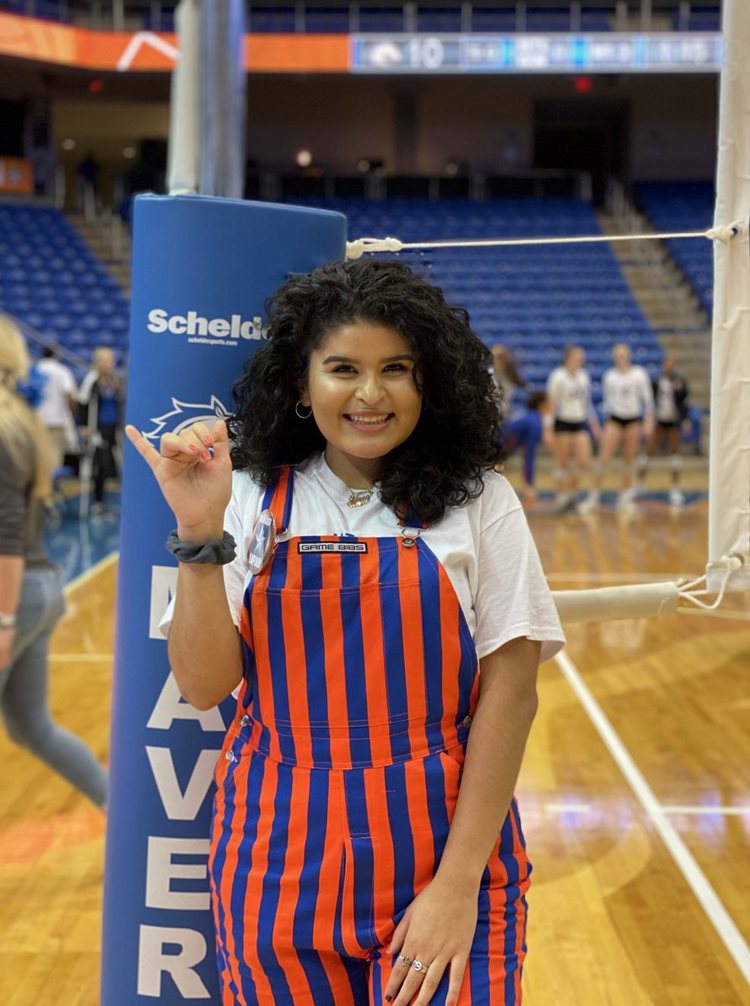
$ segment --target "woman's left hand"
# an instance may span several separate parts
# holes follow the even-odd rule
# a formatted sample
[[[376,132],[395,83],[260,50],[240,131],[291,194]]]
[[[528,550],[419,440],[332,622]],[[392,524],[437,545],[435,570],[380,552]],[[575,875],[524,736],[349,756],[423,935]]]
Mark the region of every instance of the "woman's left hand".
[[[447,885],[438,875],[412,902],[396,929],[388,951],[422,963],[425,969],[419,970],[397,958],[385,991],[385,999],[397,1006],[405,1006],[413,1002],[418,1006],[426,1006],[431,1000],[446,970],[449,969],[449,987],[445,1006],[453,1006],[457,1003],[476,928],[478,915],[478,888],[468,888],[457,893],[454,885]]]

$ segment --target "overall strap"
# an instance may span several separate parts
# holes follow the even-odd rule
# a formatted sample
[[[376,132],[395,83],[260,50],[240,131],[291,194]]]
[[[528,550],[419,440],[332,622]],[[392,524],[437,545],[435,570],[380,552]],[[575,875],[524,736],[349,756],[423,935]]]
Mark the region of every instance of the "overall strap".
[[[270,509],[275,521],[277,532],[288,529],[292,509],[293,495],[294,466],[283,466],[275,470],[274,475],[265,492],[262,504],[262,510]]]

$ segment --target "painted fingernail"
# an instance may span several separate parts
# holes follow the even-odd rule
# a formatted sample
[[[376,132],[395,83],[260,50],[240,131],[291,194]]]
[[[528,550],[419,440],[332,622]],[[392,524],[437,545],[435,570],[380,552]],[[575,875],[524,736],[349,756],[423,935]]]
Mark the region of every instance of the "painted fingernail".
[[[205,462],[210,460],[210,456],[208,452],[206,451],[202,451],[200,455],[200,460]]]
[[[203,443],[207,446],[211,446],[213,443],[213,439],[210,435],[206,435],[203,440]]]
[[[387,1002],[391,1002],[393,998],[393,996],[389,994],[386,994],[385,998]]]
[[[193,453],[196,453],[198,450],[198,446],[194,444],[189,444],[188,446],[188,450]]]

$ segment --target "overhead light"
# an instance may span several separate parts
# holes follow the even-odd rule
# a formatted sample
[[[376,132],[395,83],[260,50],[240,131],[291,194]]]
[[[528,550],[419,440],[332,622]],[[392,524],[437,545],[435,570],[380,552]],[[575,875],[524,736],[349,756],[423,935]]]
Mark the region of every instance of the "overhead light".
[[[71,138],[67,138],[62,141],[61,145],[63,150],[68,151],[75,149],[77,143]]]
[[[126,146],[122,152],[123,156],[127,159],[131,159],[135,158],[136,154],[136,149],[131,146]]]
[[[452,177],[458,175],[460,169],[458,164],[454,161],[448,161],[445,166],[445,174]]]
[[[358,161],[357,166],[358,170],[362,173],[382,174],[384,167],[384,160],[381,158],[372,158],[362,158]]]
[[[295,156],[295,159],[298,166],[305,168],[310,166],[313,159],[311,151],[307,149],[300,149]]]

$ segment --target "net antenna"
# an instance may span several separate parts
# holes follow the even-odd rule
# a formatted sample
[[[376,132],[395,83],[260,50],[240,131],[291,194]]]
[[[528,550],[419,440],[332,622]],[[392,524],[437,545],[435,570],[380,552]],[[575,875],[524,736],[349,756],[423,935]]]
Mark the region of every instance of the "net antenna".
[[[681,614],[704,614],[737,618],[738,613],[718,611],[728,591],[750,591],[750,176],[744,168],[750,161],[750,66],[743,48],[750,35],[750,3],[746,0],[725,0],[723,7],[724,64],[722,69],[715,225],[707,231],[539,238],[509,238],[403,242],[395,237],[357,239],[347,244],[347,259],[357,259],[366,253],[395,253],[426,248],[499,247],[683,239],[707,239],[713,242],[715,268],[712,349],[710,464],[709,474],[709,552],[705,573],[690,580],[552,592],[562,621],[597,621]]]

